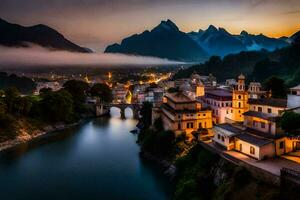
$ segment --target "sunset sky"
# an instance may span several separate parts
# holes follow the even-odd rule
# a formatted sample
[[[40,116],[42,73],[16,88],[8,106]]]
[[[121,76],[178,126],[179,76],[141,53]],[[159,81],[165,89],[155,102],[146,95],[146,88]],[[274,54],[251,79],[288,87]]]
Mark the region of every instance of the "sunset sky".
[[[11,22],[22,24],[27,26],[42,23],[50,26],[56,29],[62,33],[69,39],[83,46],[87,46],[96,50],[103,50],[106,45],[120,41],[124,37],[150,29],[158,24],[162,20],[170,19],[176,23],[182,31],[188,32],[200,29],[206,29],[208,25],[212,24],[218,27],[223,27],[232,33],[238,33],[244,30],[254,34],[262,33],[271,37],[289,36],[300,29],[300,0],[162,0],[71,0],[1,0],[0,7],[0,17]]]

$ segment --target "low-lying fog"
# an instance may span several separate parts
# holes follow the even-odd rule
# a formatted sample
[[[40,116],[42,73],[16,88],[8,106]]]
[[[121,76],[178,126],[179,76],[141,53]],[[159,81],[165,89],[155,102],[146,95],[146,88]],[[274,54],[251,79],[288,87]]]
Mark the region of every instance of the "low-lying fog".
[[[78,53],[65,51],[51,50],[38,46],[34,46],[27,48],[19,47],[21,48],[12,47],[8,47],[0,46],[0,67],[6,68],[9,67],[24,67],[47,66],[107,66],[111,67],[116,66],[120,67],[122,65],[142,66],[149,65],[153,66],[162,65],[174,65],[185,64],[181,62],[173,61],[167,59],[163,59],[152,57],[138,56],[134,56],[121,54],[87,53]]]

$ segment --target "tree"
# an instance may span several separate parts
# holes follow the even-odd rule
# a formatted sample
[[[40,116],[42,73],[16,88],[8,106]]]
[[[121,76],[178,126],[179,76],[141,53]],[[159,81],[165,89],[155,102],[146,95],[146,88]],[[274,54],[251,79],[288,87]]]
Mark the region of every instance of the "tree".
[[[12,113],[14,108],[14,105],[16,101],[20,96],[20,94],[18,90],[14,87],[12,87],[5,90],[5,102],[7,106],[7,111],[10,113]]]
[[[264,84],[265,86],[265,90],[273,92],[272,93],[272,97],[275,98],[286,98],[286,86],[283,80],[275,76],[271,76]]]
[[[282,129],[288,132],[291,132],[296,130],[300,130],[300,114],[293,112],[285,112],[282,117],[280,122],[281,124]]]
[[[83,104],[85,102],[87,90],[89,89],[89,85],[85,82],[76,80],[70,80],[63,84],[64,89],[69,92],[72,96],[73,101],[74,105],[74,109],[78,112],[83,112],[84,109]]]
[[[98,97],[102,100],[101,101],[107,102],[111,102],[112,100],[112,92],[108,85],[102,83],[98,83],[94,85],[93,85],[90,91],[91,95],[97,97]]]
[[[44,87],[46,88],[41,88],[39,92],[40,94],[41,95],[42,95],[52,92],[52,88]]]
[[[271,75],[277,75],[279,74],[278,70],[280,69],[279,63],[274,61],[272,61],[268,58],[265,59],[255,64],[254,69],[252,74],[252,78],[258,81],[264,81]]]
[[[46,120],[51,122],[55,122],[60,121],[69,122],[72,120],[74,112],[73,111],[73,103],[72,96],[68,91],[64,90],[59,90],[61,91],[58,91],[46,94],[42,100],[40,102],[40,108],[42,117]]]

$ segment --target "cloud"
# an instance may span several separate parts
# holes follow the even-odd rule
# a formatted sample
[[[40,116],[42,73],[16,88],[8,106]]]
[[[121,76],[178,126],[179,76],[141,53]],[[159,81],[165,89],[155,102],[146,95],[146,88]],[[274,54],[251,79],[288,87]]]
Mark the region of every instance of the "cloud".
[[[28,48],[16,48],[0,46],[0,67],[4,68],[11,67],[25,67],[48,66],[52,66],[71,67],[82,66],[107,67],[131,65],[134,66],[148,66],[167,65],[171,65],[184,64],[181,62],[173,61],[166,59],[157,58],[151,57],[137,56],[133,56],[121,54],[115,54],[93,53],[78,53],[63,51],[56,51],[36,46]]]

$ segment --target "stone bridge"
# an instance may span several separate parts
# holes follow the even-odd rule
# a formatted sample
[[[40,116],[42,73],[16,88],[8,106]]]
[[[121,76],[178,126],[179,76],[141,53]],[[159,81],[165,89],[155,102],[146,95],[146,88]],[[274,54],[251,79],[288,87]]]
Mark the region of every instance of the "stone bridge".
[[[133,118],[138,119],[139,117],[139,111],[141,107],[141,105],[139,104],[135,104],[117,103],[111,103],[107,104],[97,104],[97,109],[99,114],[97,115],[101,115],[104,111],[109,112],[110,110],[110,108],[115,107],[120,109],[121,118],[123,119],[127,118],[125,116],[125,110],[126,108],[130,108],[132,110],[133,114]]]

